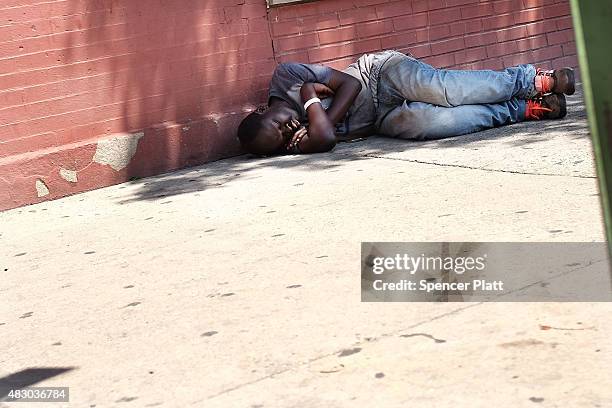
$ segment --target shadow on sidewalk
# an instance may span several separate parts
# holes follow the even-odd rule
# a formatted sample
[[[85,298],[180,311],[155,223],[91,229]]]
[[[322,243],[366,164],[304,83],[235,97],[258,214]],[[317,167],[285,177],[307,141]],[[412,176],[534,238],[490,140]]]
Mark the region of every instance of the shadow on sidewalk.
[[[0,378],[0,401],[7,396],[10,390],[14,390],[32,386],[38,383],[65,373],[74,370],[74,367],[55,367],[51,368],[29,368]]]
[[[568,106],[568,114],[565,119],[555,121],[525,122],[457,137],[430,141],[414,141],[377,137],[350,143],[341,143],[330,153],[310,155],[298,155],[264,158],[248,155],[231,158],[140,180],[129,182],[140,187],[132,196],[118,202],[122,204],[144,200],[153,201],[176,195],[199,192],[215,188],[221,188],[238,179],[255,179],[261,177],[252,172],[261,168],[291,169],[298,168],[316,171],[331,171],[347,162],[370,159],[371,157],[420,149],[439,149],[465,147],[476,142],[487,142],[504,145],[508,147],[521,147],[551,140],[551,133],[561,132],[570,135],[571,140],[589,138],[589,130],[581,90],[579,86],[575,95],[567,98]]]

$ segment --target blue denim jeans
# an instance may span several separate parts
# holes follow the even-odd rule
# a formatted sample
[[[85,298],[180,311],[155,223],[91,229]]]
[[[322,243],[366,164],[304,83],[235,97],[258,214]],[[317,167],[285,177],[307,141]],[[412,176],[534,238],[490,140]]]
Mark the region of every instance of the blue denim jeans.
[[[377,127],[380,134],[393,137],[422,140],[436,139],[466,134],[490,128],[523,121],[525,117],[526,99],[535,94],[534,80],[536,69],[531,65],[524,65],[508,68],[502,71],[482,70],[465,71],[437,69],[417,59],[399,53],[389,59],[381,69],[377,93]]]

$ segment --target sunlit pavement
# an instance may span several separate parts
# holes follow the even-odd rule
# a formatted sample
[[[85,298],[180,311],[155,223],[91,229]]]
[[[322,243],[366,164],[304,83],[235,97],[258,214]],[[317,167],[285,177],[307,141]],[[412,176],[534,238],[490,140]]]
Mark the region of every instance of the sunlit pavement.
[[[70,387],[70,403],[43,404],[60,407],[362,407],[366,406],[429,407],[612,407],[609,303],[360,303],[360,242],[369,241],[603,241],[604,234],[590,142],[581,98],[571,97],[566,120],[521,124],[439,142],[410,142],[378,138],[338,146],[331,154],[260,159],[243,156],[49,202],[0,213],[0,298],[0,377],[25,385]],[[38,403],[0,403],[0,406],[39,407]]]

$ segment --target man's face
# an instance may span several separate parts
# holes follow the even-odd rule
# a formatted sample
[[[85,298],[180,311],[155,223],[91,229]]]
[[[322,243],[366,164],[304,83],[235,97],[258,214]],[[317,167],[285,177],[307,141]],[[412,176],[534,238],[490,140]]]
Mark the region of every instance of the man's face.
[[[257,150],[270,154],[281,150],[293,136],[294,132],[288,125],[293,119],[297,119],[297,112],[289,108],[285,107],[275,108],[269,108],[266,112],[262,113],[262,122],[261,120],[262,129],[257,136],[255,143]]]

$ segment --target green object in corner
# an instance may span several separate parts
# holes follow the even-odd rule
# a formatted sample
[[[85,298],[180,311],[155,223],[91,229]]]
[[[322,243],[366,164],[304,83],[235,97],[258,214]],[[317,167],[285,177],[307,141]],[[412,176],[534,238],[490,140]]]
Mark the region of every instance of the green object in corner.
[[[612,188],[612,64],[612,0],[571,0],[571,7],[577,47],[589,123],[592,137],[599,182],[608,246],[612,255],[612,217],[610,205],[612,201],[610,195]]]

